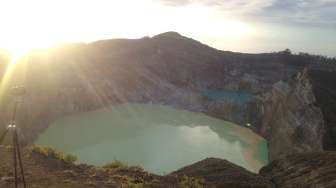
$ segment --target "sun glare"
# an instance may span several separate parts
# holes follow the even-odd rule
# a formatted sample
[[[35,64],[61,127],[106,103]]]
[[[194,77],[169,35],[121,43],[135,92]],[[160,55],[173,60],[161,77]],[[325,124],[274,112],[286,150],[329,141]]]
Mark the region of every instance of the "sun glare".
[[[247,36],[249,33],[249,27],[245,24],[238,21],[225,18],[216,11],[197,4],[184,7],[168,7],[150,0],[134,1],[129,0],[121,1],[116,1],[104,0],[98,1],[90,0],[86,1],[78,0],[60,0],[56,1],[48,0],[32,0],[28,1],[10,0],[0,1],[0,22],[2,26],[0,33],[0,48],[8,50],[16,56],[24,54],[33,49],[40,48],[45,48],[55,44],[73,42],[87,42],[109,38],[138,38],[149,35],[153,35],[168,31],[176,31],[188,36],[190,36],[200,39],[205,36],[219,36],[229,38]]]
[[[25,42],[21,41],[12,41],[9,43],[11,44],[6,46],[5,50],[9,51],[10,54],[12,58],[11,59],[11,63],[15,63],[21,56],[23,56],[32,50],[36,49],[45,48],[49,46],[49,44],[41,45],[37,45],[38,43],[38,41]]]

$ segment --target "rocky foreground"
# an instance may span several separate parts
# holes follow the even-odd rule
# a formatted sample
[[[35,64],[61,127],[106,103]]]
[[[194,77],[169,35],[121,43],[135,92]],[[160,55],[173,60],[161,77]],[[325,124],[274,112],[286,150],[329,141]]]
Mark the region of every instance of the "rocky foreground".
[[[213,158],[209,158],[178,170],[170,174],[163,176],[152,174],[145,171],[140,167],[129,167],[121,165],[113,165],[102,167],[97,167],[86,165],[77,165],[33,152],[29,149],[23,149],[23,158],[27,183],[28,187],[41,188],[68,188],[99,187],[103,188],[108,187],[165,187],[208,187],[212,188],[219,187],[271,187],[269,188],[278,187],[336,187],[336,152],[324,152],[292,155],[276,161],[261,169],[260,174],[254,174],[244,169],[225,160]],[[5,147],[0,147],[0,154],[2,159],[0,165],[0,186],[5,188],[14,186],[12,168],[12,157],[11,148]]]
[[[310,153],[291,155],[279,160],[276,160],[260,170],[260,175],[266,177],[271,181],[278,187],[330,187],[336,187],[336,152],[314,152]]]

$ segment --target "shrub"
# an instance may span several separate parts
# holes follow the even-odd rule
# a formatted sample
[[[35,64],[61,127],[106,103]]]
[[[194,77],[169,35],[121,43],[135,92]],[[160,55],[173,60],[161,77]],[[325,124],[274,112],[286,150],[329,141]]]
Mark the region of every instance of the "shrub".
[[[130,183],[127,185],[131,188],[144,188],[144,184],[142,183]]]
[[[56,149],[48,147],[33,146],[31,149],[32,152],[35,153],[48,157],[50,157],[56,159],[61,160],[68,163],[74,163],[77,159],[77,157],[73,155],[69,154],[66,154],[66,155],[62,152],[56,150]]]
[[[126,163],[120,162],[122,161],[115,160],[111,163],[109,163],[103,166],[103,168],[117,169],[118,168],[128,168],[128,164]]]
[[[66,156],[65,154],[64,161],[69,163],[73,163],[78,160],[77,156],[69,154],[67,154]]]
[[[109,179],[106,183],[108,184],[112,184],[114,182],[120,182],[121,180],[121,187],[134,188],[144,188],[144,185],[143,180],[140,182],[134,182],[136,181],[132,178],[128,176],[122,175],[114,175],[110,177],[113,179]]]
[[[203,188],[203,180],[196,178],[185,176],[183,176],[180,180],[178,184],[178,187],[181,188]]]
[[[31,149],[32,152],[35,153],[36,153],[47,156],[47,153],[45,149],[41,147],[37,146],[33,146]]]
[[[48,147],[46,148],[45,149],[47,153],[47,156],[50,157],[57,159],[63,160],[64,158],[64,153],[62,152],[60,152],[56,150],[53,148]]]

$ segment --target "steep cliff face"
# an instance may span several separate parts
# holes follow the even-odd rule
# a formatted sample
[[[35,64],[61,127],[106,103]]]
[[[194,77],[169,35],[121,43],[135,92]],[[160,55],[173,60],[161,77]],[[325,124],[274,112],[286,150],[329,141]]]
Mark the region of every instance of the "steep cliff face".
[[[325,150],[336,150],[336,83],[336,71],[332,71],[332,69],[328,70],[330,71],[312,70],[309,73],[313,87],[313,91],[316,98],[317,104],[321,109],[324,117],[325,125],[326,133],[325,131],[324,142],[323,146]]]
[[[262,119],[261,123],[257,131],[268,139],[269,151],[269,155],[270,161],[290,154],[314,151],[321,151],[323,146],[324,124],[322,112],[315,104],[316,100],[312,91],[312,87],[308,77],[307,69],[297,74],[295,78],[288,83],[281,81],[275,84],[271,92],[267,93],[263,96],[261,109],[262,113],[261,117]]]

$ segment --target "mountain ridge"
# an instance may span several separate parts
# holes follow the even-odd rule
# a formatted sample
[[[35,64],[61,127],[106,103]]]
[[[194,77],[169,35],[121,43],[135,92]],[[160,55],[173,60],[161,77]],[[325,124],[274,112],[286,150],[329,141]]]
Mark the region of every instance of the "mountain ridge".
[[[29,95],[25,96],[26,101],[34,104],[33,109],[25,104],[21,107],[26,121],[21,122],[29,127],[34,124],[39,133],[54,119],[68,114],[84,111],[92,110],[116,103],[127,102],[152,102],[203,113],[243,125],[254,119],[247,110],[247,106],[230,102],[226,103],[215,101],[218,105],[214,105],[200,94],[202,91],[217,90],[248,91],[257,94],[269,91],[275,83],[281,80],[287,81],[303,68],[308,66],[312,70],[331,71],[336,70],[336,66],[329,63],[322,63],[325,59],[318,57],[311,57],[304,54],[294,55],[287,50],[282,52],[261,54],[247,54],[221,51],[174,32],[166,32],[150,38],[134,39],[118,39],[86,44],[75,44],[53,50],[48,55],[31,54],[28,61],[34,66],[25,67],[19,66],[15,74],[20,78],[22,72],[26,73],[26,85]],[[6,95],[0,109],[1,114],[0,121],[7,122],[8,118],[7,114],[11,104],[10,96]],[[322,62],[312,65],[314,58]],[[14,77],[10,82],[15,83]],[[55,109],[49,107],[54,105]]]

